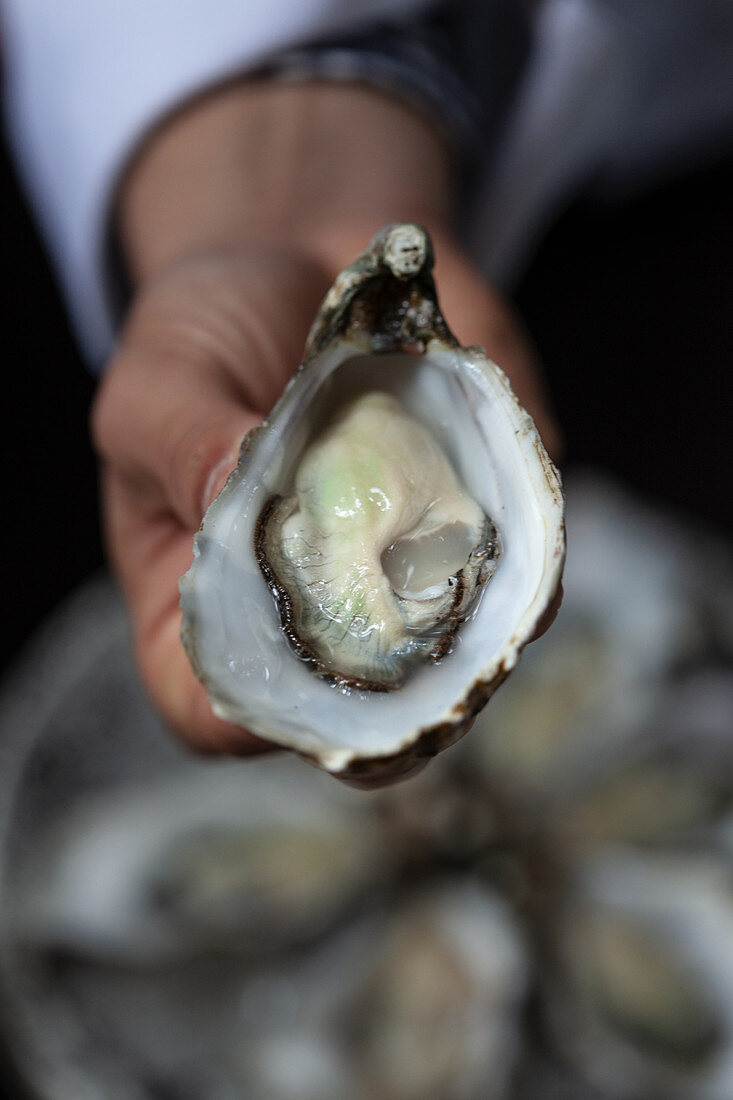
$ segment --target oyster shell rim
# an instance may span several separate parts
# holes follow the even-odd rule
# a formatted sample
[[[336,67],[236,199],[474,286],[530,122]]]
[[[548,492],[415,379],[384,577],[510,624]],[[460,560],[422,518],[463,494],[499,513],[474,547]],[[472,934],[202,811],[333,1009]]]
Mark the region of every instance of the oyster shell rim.
[[[553,505],[560,513],[554,544],[546,555],[551,563],[506,645],[488,663],[454,702],[448,712],[441,715],[435,723],[407,732],[391,753],[373,753],[335,746],[320,752],[309,752],[298,747],[293,737],[265,724],[252,729],[255,734],[295,752],[305,760],[346,780],[368,785],[387,777],[396,778],[408,773],[457,741],[468,732],[475,718],[516,665],[524,648],[532,638],[543,615],[555,597],[560,585],[565,558],[564,497],[559,473],[546,452],[530,414],[520,405],[503,370],[490,360],[482,348],[466,347],[461,352],[478,358],[491,366],[517,416],[539,462]],[[250,464],[252,450],[259,434],[270,429],[283,404],[289,400],[301,366],[268,416],[246,434],[241,444],[238,462],[216,500],[221,502],[234,490]],[[215,714],[222,719],[242,724],[228,703],[216,698],[216,687],[198,657],[195,635],[195,621],[186,617],[185,608],[180,637],[196,674],[206,688]],[[194,539],[194,555],[191,567],[178,583],[182,597],[186,597],[200,553],[198,542],[204,526],[203,522]],[[456,352],[455,346],[434,337],[425,351]],[[355,354],[362,350],[352,345]]]
[[[546,452],[531,415],[521,406],[504,371],[493,362],[481,347],[460,347],[440,313],[429,269],[432,265],[432,248],[427,233],[418,226],[386,226],[359,258],[336,279],[309,334],[305,355],[270,414],[243,438],[237,464],[214,503],[223,503],[247,474],[260,433],[268,433],[293,399],[293,389],[326,349],[341,352],[333,371],[353,356],[391,351],[417,351],[423,354],[458,353],[489,382],[497,383],[512,419],[515,435],[522,437],[534,459],[548,510],[555,520],[544,548],[543,566],[538,585],[508,638],[434,722],[406,730],[390,752],[331,744],[312,749],[299,746],[297,737],[251,715],[243,720],[241,711],[217,695],[217,688],[198,656],[194,616],[187,604],[193,588],[205,518],[195,538],[192,565],[179,582],[183,615],[181,639],[197,678],[205,685],[215,714],[285,748],[346,781],[365,786],[398,778],[425,765],[430,758],[457,741],[470,729],[474,719],[516,665],[526,644],[532,639],[541,620],[559,590],[565,558],[564,498],[560,475]],[[375,277],[410,283],[401,294],[405,308],[396,327],[393,313],[389,315],[390,324],[376,325],[368,307],[382,299],[367,300],[366,321],[352,306],[359,298],[359,289]],[[391,232],[408,228],[425,237],[425,263],[417,280],[385,268],[384,254]]]

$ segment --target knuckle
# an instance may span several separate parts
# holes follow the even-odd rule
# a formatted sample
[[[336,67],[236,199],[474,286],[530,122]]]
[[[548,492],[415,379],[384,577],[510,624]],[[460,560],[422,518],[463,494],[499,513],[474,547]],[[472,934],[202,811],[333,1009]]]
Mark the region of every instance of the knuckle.
[[[90,412],[90,433],[95,450],[104,457],[109,457],[114,448],[114,442],[117,428],[116,397],[116,374],[111,367],[109,371],[100,383],[93,401]]]
[[[130,429],[140,419],[141,388],[135,374],[135,363],[125,351],[121,350],[110,362],[98,386],[90,411],[89,425],[92,442],[97,452],[102,458],[123,465],[129,449]]]

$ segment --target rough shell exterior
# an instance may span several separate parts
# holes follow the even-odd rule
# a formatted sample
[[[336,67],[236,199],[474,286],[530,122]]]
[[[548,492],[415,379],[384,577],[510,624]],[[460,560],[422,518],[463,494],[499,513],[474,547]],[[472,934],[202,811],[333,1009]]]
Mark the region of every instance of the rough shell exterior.
[[[559,588],[564,560],[564,504],[560,481],[528,413],[520,407],[503,372],[478,348],[460,348],[440,313],[431,272],[433,251],[427,233],[414,225],[387,226],[335,283],[324,302],[307,341],[305,359],[270,416],[244,439],[237,468],[210,509],[195,540],[193,565],[180,583],[183,614],[182,639],[196,673],[206,686],[216,713],[292,750],[343,779],[365,785],[388,781],[413,771],[466,733],[475,717],[513,668]],[[445,445],[466,485],[496,523],[505,553],[473,616],[460,629],[455,647],[438,665],[427,666],[387,701],[370,693],[341,690],[318,679],[285,643],[274,602],[258,566],[254,547],[257,521],[266,500],[286,482],[315,422],[334,394],[375,385],[393,390]]]

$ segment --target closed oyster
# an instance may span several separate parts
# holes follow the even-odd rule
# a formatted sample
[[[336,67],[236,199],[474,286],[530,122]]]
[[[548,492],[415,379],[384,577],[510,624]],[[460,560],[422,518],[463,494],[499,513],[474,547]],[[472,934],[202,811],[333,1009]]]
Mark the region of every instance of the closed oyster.
[[[512,668],[558,589],[564,557],[563,502],[559,479],[528,414],[520,407],[503,372],[478,348],[460,348],[439,311],[431,274],[432,250],[426,231],[410,224],[386,227],[329,291],[309,336],[304,361],[266,422],[245,438],[238,466],[209,510],[195,540],[193,566],[180,582],[184,644],[217,714],[296,751],[344,778],[367,781],[389,778],[409,770],[465,733],[474,717]]]

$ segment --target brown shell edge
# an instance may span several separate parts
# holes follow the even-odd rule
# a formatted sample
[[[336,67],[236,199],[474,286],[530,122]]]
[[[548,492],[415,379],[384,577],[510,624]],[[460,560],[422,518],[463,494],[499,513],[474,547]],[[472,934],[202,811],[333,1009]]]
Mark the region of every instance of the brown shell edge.
[[[386,239],[394,226],[387,226],[375,237],[364,252],[337,279],[319,311],[308,338],[304,358],[296,373],[306,370],[327,344],[339,338],[359,343],[370,343],[373,351],[424,351],[427,343],[434,340],[448,348],[460,346],[440,312],[432,273],[433,257],[429,235],[420,227],[413,227],[426,237],[426,257],[420,271],[401,281],[401,291],[394,289],[399,280],[385,269],[382,258]],[[459,741],[470,729],[476,717],[512,671],[534,631],[528,629],[524,638],[503,660],[491,678],[480,677],[451,711],[451,718],[419,730],[404,747],[389,755],[350,758],[343,768],[329,768],[326,760],[315,753],[302,752],[261,731],[258,736],[277,744],[353,786],[369,788],[387,784],[424,767],[432,757]],[[249,453],[257,436],[267,429],[278,410],[279,401],[270,414],[243,438],[237,464],[218,496],[224,496],[248,464]],[[213,699],[217,698],[199,661],[194,637],[196,624],[187,622],[185,614],[181,628],[181,640],[195,673]],[[561,521],[555,551],[556,579],[542,612],[552,603],[560,585],[565,554],[565,528]],[[559,472],[541,443],[537,449],[549,486],[564,501]],[[194,561],[179,583],[182,587],[197,558],[194,538]],[[523,410],[534,428],[532,417]],[[393,291],[386,290],[391,280]]]
[[[342,769],[325,769],[350,786],[366,789],[377,788],[413,774],[425,767],[434,756],[456,743],[469,732],[477,716],[515,668],[526,645],[530,643],[545,611],[555,599],[560,588],[566,554],[566,528],[563,514],[558,531],[554,553],[555,563],[555,580],[543,608],[535,618],[534,625],[524,633],[524,638],[506,655],[491,678],[479,677],[460,701],[453,706],[452,713],[455,717],[421,729],[407,745],[395,753],[369,757],[352,757]],[[553,482],[563,503],[565,499],[559,472],[542,446],[546,460],[543,464],[549,480]],[[324,761],[316,755],[293,750],[302,758],[320,768],[325,766]]]
[[[335,777],[352,786],[368,789],[386,785],[421,770],[437,754],[456,743],[469,732],[478,714],[514,668],[501,665],[496,674],[491,680],[478,679],[465,698],[453,708],[457,718],[453,721],[444,721],[434,726],[422,729],[411,743],[397,753],[379,756],[354,758],[343,769],[330,771]],[[295,750],[299,756],[310,763],[322,768],[324,763],[317,756]]]

